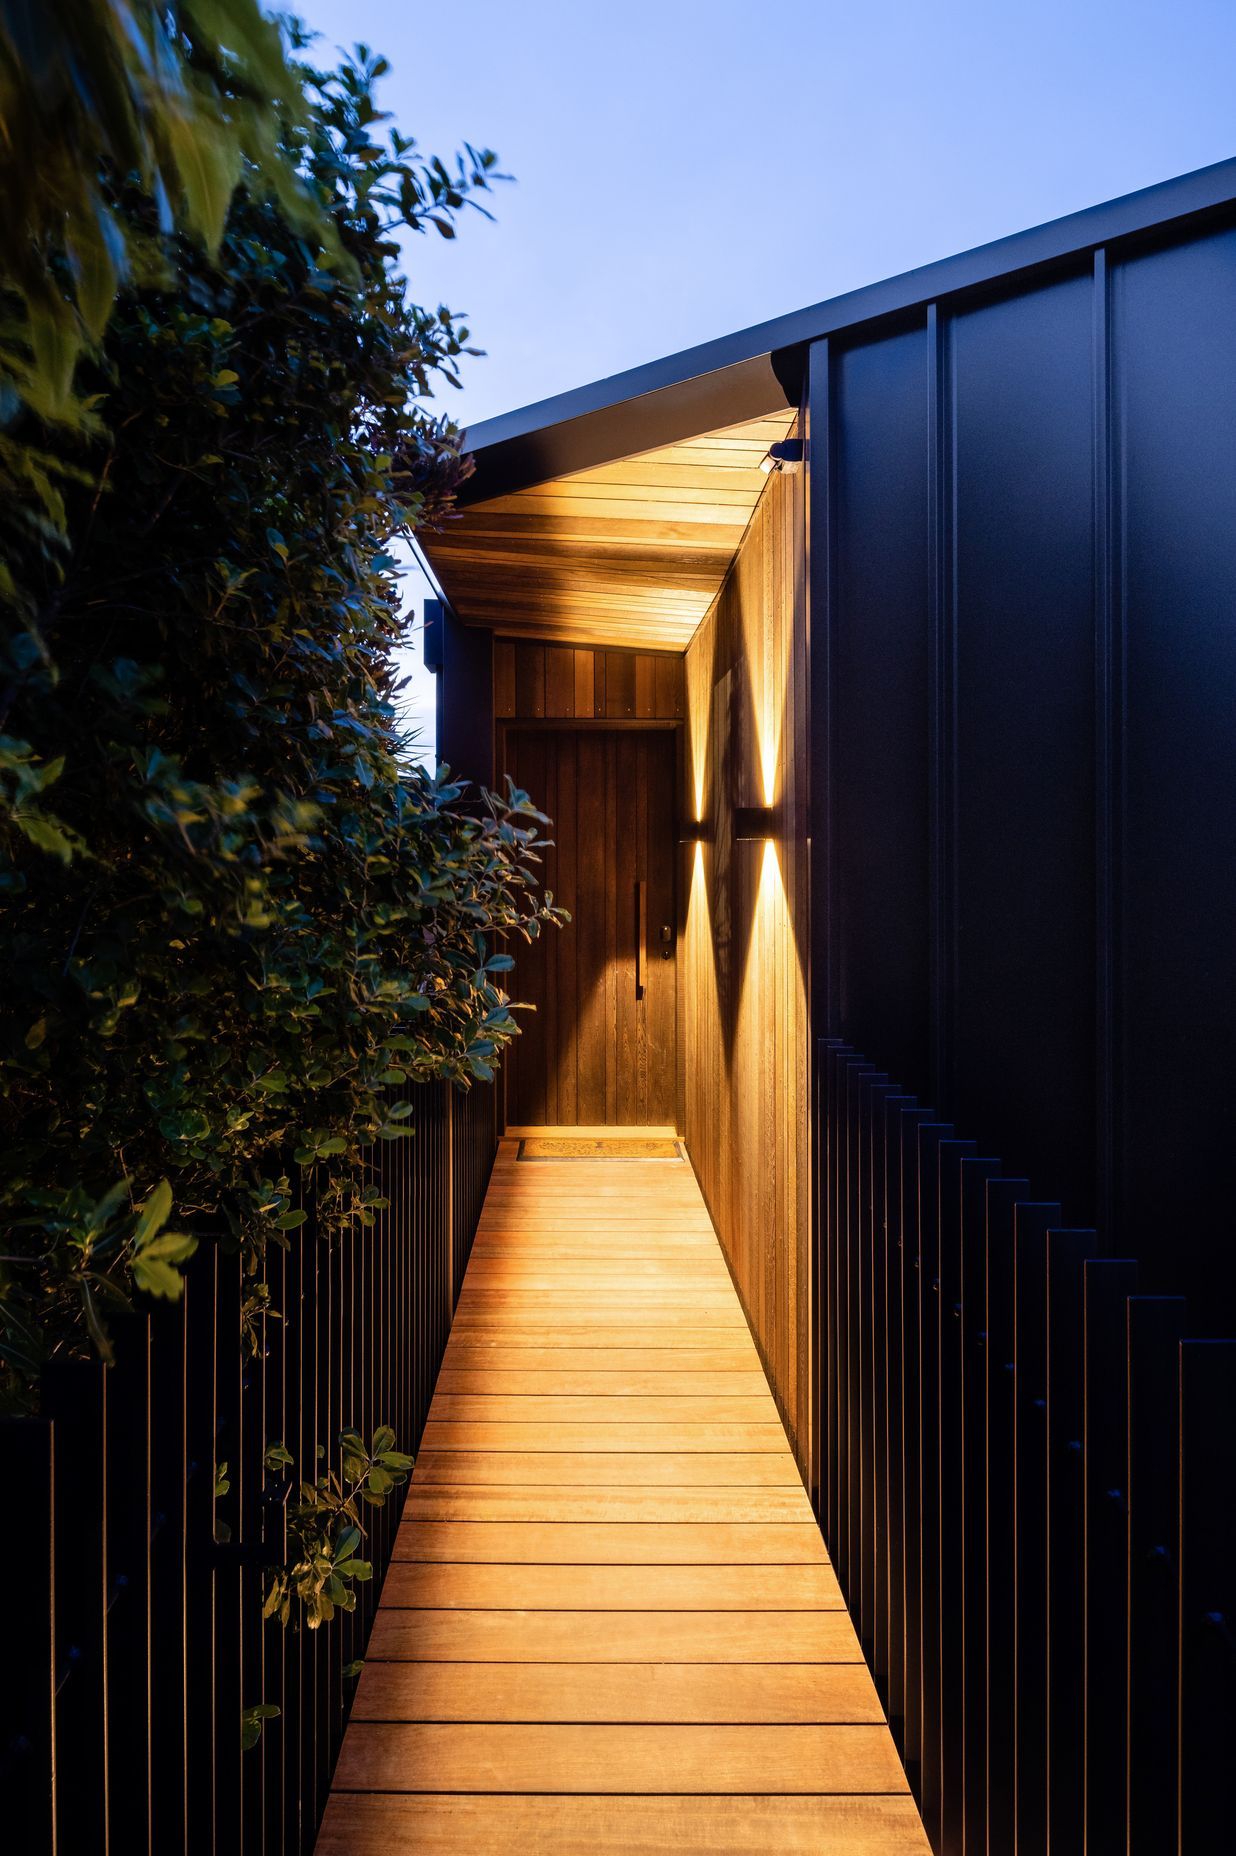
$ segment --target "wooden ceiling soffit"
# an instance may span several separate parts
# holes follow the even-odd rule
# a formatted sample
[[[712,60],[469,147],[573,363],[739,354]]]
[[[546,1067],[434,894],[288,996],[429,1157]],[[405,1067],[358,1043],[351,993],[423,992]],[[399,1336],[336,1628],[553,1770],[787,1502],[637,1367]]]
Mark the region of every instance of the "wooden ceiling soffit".
[[[788,410],[471,504],[439,532],[422,538],[425,551],[453,609],[463,621],[515,634],[597,645],[684,648],[719,591],[767,479],[760,466],[771,444],[786,437],[794,416]]]

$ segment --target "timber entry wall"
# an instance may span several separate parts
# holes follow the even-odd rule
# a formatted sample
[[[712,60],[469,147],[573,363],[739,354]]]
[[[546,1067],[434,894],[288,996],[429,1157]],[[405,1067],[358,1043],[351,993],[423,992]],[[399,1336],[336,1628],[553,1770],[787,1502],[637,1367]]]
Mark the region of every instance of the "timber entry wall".
[[[687,726],[680,805],[684,818],[701,821],[701,840],[684,847],[681,886],[683,909],[680,1015],[683,1062],[683,1127],[690,1156],[804,1471],[811,1452],[811,1376],[807,781],[808,735],[803,473],[772,473],[731,570],[686,652]],[[757,837],[738,838],[738,808],[768,808],[769,816]]]
[[[507,1125],[674,1125],[678,1087],[676,1040],[676,938],[674,814],[675,744],[673,732],[632,726],[622,730],[591,725],[551,730],[536,724],[507,730],[503,765],[553,819],[540,877],[570,921],[516,952],[519,989],[521,1033],[503,1065]]]
[[[572,918],[559,930],[517,949],[518,998],[533,1009],[520,1017],[522,1035],[509,1054],[499,1086],[507,1125],[674,1125],[680,1089],[676,1002],[678,957],[675,887],[675,802],[683,708],[683,659],[677,654],[565,646],[530,637],[475,641],[470,656],[492,659],[493,714],[473,727],[493,726],[498,775],[512,777],[553,820],[539,878]]]

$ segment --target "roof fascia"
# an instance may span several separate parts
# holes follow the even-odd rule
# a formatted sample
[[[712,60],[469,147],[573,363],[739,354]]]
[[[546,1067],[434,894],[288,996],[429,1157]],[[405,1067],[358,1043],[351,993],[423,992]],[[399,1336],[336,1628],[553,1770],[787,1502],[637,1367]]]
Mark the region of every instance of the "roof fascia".
[[[1056,266],[1097,247],[1230,206],[1236,199],[1236,159],[1231,159],[1021,232],[485,421],[468,430],[465,443],[476,459],[476,473],[464,487],[458,503],[468,505],[799,404],[804,354],[809,343],[1041,268]]]

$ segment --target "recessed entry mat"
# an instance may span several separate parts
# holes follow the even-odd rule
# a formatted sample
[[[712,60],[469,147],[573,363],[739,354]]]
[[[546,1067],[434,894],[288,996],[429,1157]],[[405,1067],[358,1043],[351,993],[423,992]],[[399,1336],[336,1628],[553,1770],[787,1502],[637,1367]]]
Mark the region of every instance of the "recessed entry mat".
[[[518,1155],[520,1161],[604,1159],[656,1160],[682,1162],[682,1151],[677,1141],[660,1137],[641,1138],[630,1136],[607,1138],[579,1138],[538,1136],[520,1139]]]

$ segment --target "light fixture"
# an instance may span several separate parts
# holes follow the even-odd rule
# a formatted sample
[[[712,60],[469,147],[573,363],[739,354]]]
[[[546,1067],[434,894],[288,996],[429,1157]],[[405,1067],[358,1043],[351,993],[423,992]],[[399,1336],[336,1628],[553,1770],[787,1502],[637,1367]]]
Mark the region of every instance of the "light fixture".
[[[424,602],[423,652],[425,668],[430,674],[437,675],[443,670],[444,601],[434,598],[426,598]]]
[[[789,439],[772,443],[759,468],[766,474],[784,469],[793,472],[801,466],[805,455],[805,447],[803,439]]]
[[[776,821],[776,809],[771,806],[735,807],[733,814],[733,830],[736,841],[755,841],[771,839],[775,835]]]
[[[680,819],[677,832],[677,839],[679,843],[701,843],[707,841],[708,832],[703,819]]]

